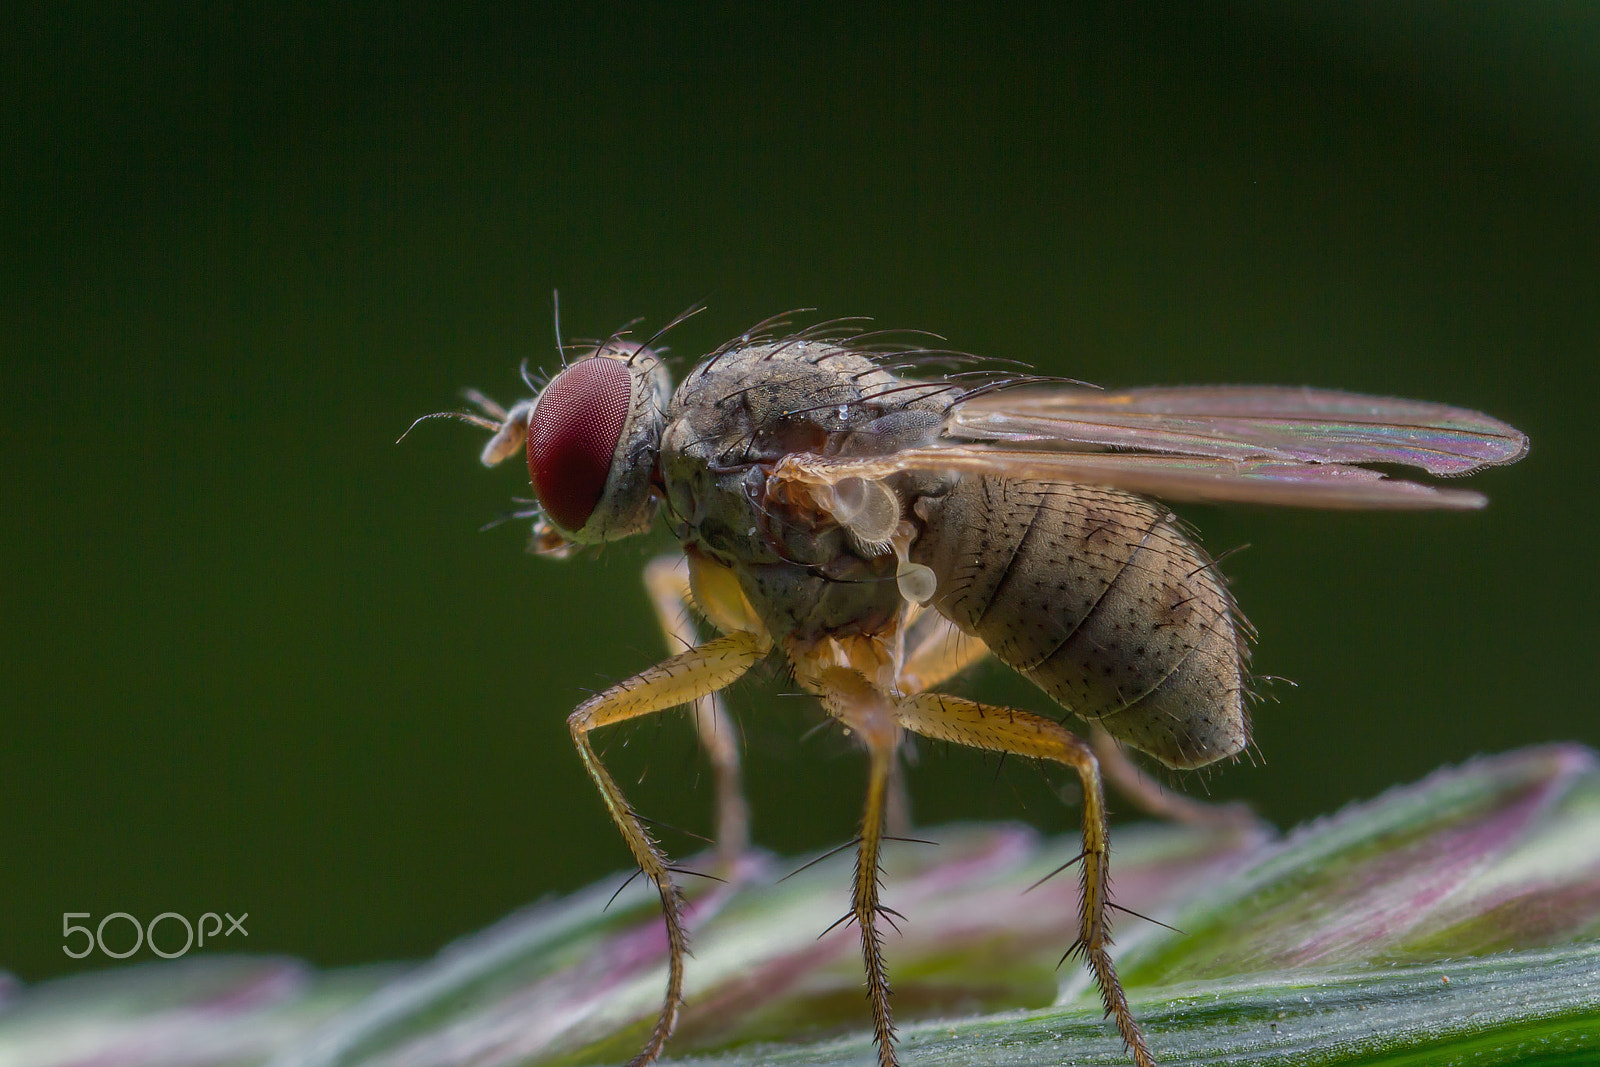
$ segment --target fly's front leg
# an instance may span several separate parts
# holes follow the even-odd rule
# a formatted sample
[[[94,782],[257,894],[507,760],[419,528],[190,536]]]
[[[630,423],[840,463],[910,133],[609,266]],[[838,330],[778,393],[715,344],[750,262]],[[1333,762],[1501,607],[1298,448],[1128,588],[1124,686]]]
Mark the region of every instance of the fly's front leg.
[[[876,689],[856,670],[833,666],[804,681],[817,693],[825,709],[866,746],[869,759],[869,778],[860,836],[851,912],[859,928],[880,1067],[897,1067],[890,999],[891,993],[883,958],[878,919],[881,910],[878,874],[891,771],[901,734],[892,709],[892,696]]]
[[[903,698],[894,705],[899,725],[917,734],[986,750],[1052,760],[1072,768],[1079,776],[1083,794],[1083,885],[1079,938],[1073,949],[1084,956],[1097,980],[1108,1015],[1112,1016],[1137,1065],[1153,1067],[1155,1063],[1129,1007],[1109,953],[1110,937],[1108,914],[1108,823],[1098,763],[1089,745],[1052,720],[1021,711],[940,694],[926,693]]]
[[[692,702],[691,710],[698,737],[712,765],[716,792],[716,839],[720,862],[725,872],[735,872],[739,857],[747,850],[749,839],[749,817],[741,780],[740,755],[734,726],[719,696],[713,693]],[[699,634],[690,614],[691,598],[688,562],[683,555],[667,555],[654,558],[645,568],[644,578],[658,621],[668,641],[669,651],[691,648],[698,644]]]
[[[666,858],[595,753],[589,735],[595,729],[698,700],[732,683],[766,655],[771,646],[765,635],[739,630],[681,653],[584,701],[569,717],[568,725],[584,766],[601,793],[606,806],[641,870],[656,886],[661,899],[669,940],[668,984],[664,1003],[648,1042],[629,1067],[642,1067],[656,1059],[675,1025],[682,1001],[684,960],[687,947],[680,894],[672,878]]]

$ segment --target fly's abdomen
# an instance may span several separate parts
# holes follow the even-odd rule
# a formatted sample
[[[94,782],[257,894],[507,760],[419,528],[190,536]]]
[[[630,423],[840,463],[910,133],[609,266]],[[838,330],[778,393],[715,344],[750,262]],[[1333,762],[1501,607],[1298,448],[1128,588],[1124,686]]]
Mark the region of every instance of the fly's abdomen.
[[[931,567],[939,579],[933,605],[960,628],[982,639],[999,659],[1031,680],[1065,708],[1100,725],[1122,741],[1174,767],[1197,767],[1239,752],[1249,740],[1243,700],[1245,650],[1231,597],[1208,559],[1163,506],[1126,492],[1093,486],[968,477],[941,496],[925,497],[916,506],[924,527],[912,550],[913,560]]]

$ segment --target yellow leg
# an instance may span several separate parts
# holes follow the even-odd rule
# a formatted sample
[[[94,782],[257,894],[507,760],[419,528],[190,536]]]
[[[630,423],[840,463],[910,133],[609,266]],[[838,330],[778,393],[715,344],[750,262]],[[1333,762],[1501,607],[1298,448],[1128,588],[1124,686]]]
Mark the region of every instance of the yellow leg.
[[[905,625],[894,688],[900,694],[919,693],[937,686],[989,654],[987,648],[980,639],[965,634],[931,609],[911,608],[910,621]],[[904,760],[898,757],[891,761],[884,827],[890,836],[907,837],[912,833],[911,807]]]
[[[716,798],[716,844],[723,871],[734,872],[749,843],[749,814],[742,788],[740,756],[734,724],[717,694],[713,693],[694,701],[690,708],[697,733],[713,769]],[[690,613],[691,599],[687,560],[681,555],[667,555],[654,558],[645,568],[644,579],[659,623],[667,639],[670,653],[693,647],[699,643],[699,634]]]
[[[584,766],[601,793],[606,806],[640,868],[656,886],[661,899],[669,940],[669,974],[665,1001],[648,1042],[629,1067],[643,1067],[656,1059],[675,1025],[682,1001],[684,960],[687,947],[680,894],[672,878],[666,858],[595,753],[588,734],[596,729],[697,700],[731,684],[768,653],[771,644],[764,635],[740,630],[685,651],[587,700],[569,716],[568,725]]]
[[[882,937],[877,923],[880,911],[878,874],[890,776],[901,731],[895,722],[890,696],[876,689],[859,672],[843,667],[829,667],[807,682],[818,694],[825,709],[865,745],[869,758],[869,778],[859,844],[851,913],[859,929],[880,1067],[897,1067],[888,978],[882,954]]]
[[[1091,724],[1089,741],[1098,760],[1106,783],[1148,815],[1188,824],[1222,828],[1250,828],[1261,822],[1244,802],[1217,804],[1194,799],[1167,787],[1145,774],[1110,734],[1097,724]],[[920,616],[910,625],[897,687],[902,694],[917,694],[934,688],[990,654],[982,640],[966,634],[940,617]]]
[[[1072,950],[1085,958],[1098,982],[1107,1014],[1113,1018],[1138,1067],[1153,1067],[1155,1062],[1133,1017],[1109,953],[1108,826],[1100,773],[1091,747],[1052,720],[1013,709],[984,704],[943,694],[926,693],[901,699],[895,703],[895,718],[903,728],[929,737],[992,751],[1052,760],[1074,769],[1080,778],[1083,794],[1083,886],[1079,938]]]

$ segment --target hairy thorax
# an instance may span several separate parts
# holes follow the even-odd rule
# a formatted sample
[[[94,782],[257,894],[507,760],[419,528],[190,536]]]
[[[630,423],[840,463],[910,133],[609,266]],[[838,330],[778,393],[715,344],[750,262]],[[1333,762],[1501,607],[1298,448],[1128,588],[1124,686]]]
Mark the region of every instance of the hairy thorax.
[[[779,642],[880,632],[891,625],[904,606],[895,580],[895,558],[881,547],[858,544],[844,528],[807,498],[787,493],[771,475],[776,464],[790,454],[884,455],[919,444],[936,433],[948,404],[943,394],[912,387],[872,363],[867,357],[826,343],[803,341],[753,345],[708,360],[677,389],[669,406],[661,459],[669,516],[684,543],[735,572],[747,598],[772,637]]]

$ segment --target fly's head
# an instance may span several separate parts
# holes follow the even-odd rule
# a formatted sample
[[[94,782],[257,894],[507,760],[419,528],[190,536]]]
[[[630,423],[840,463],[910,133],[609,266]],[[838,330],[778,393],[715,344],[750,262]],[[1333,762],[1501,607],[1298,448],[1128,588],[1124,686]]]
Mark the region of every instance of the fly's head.
[[[654,351],[640,344],[615,339],[567,364],[532,399],[522,400],[507,410],[473,391],[466,394],[484,414],[447,413],[493,431],[480,457],[485,466],[495,466],[519,451],[524,452],[538,508],[532,547],[541,554],[562,557],[577,545],[593,544],[641,533],[652,524],[659,502],[652,490],[671,384],[667,369]]]

